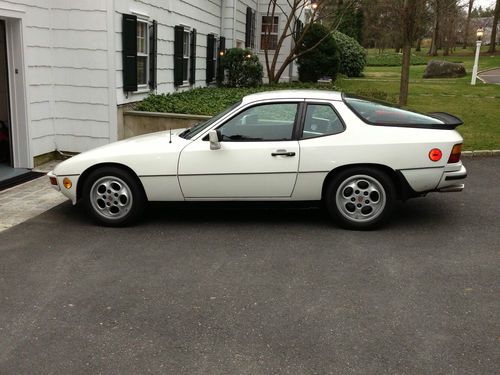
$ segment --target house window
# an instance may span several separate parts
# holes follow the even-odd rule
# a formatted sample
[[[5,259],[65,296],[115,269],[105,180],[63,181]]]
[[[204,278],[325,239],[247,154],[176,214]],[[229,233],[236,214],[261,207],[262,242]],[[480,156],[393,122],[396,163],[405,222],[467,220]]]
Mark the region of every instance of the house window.
[[[137,82],[138,86],[144,86],[148,84],[149,80],[149,66],[148,62],[149,52],[149,46],[148,23],[138,20],[137,25]]]
[[[180,86],[190,84],[195,84],[196,62],[196,45],[197,34],[196,29],[191,29],[186,26],[179,25],[175,26],[174,43],[174,86]]]
[[[251,7],[247,7],[246,19],[245,40],[245,48],[249,48],[254,49],[255,47],[255,19],[256,13]]]
[[[184,84],[187,84],[189,80],[189,76],[190,68],[189,70],[190,58],[190,31],[185,29],[184,28],[183,37],[183,80]]]
[[[130,14],[123,14],[122,21],[122,34],[123,90],[126,92],[132,92],[149,87],[151,89],[155,89],[157,84],[156,80],[157,40],[157,23],[155,20],[149,21],[143,20],[139,20],[136,15]]]
[[[220,60],[225,52],[225,38],[221,37],[217,38],[217,36],[213,34],[208,34],[207,37],[206,78],[206,83],[209,84],[215,81],[217,77],[222,78],[223,74],[220,68]]]
[[[278,28],[279,16],[262,16],[261,41],[260,46],[261,50],[275,50],[277,46],[278,36]]]

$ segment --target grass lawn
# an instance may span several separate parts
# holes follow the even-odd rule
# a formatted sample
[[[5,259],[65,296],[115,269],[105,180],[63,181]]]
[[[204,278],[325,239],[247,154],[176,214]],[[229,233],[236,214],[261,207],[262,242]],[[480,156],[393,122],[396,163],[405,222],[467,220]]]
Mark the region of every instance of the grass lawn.
[[[500,149],[500,85],[484,84],[478,80],[475,86],[470,85],[474,54],[473,49],[463,50],[461,48],[456,50],[455,54],[447,57],[440,56],[431,58],[425,55],[425,51],[420,55],[428,60],[433,59],[445,59],[449,61],[464,63],[468,75],[464,78],[452,79],[423,79],[422,76],[425,69],[425,65],[410,66],[410,81],[408,103],[408,108],[422,112],[443,111],[456,115],[464,121],[464,125],[460,126],[458,130],[464,138],[464,150],[491,149]],[[353,92],[361,90],[380,90],[388,93],[392,101],[397,101],[399,92],[400,66],[393,67],[365,67],[364,78],[345,78],[337,80],[335,84],[341,91]],[[500,54],[493,56],[487,55],[485,49],[480,57],[479,70],[496,67],[500,67]],[[368,53],[377,53],[372,50]]]

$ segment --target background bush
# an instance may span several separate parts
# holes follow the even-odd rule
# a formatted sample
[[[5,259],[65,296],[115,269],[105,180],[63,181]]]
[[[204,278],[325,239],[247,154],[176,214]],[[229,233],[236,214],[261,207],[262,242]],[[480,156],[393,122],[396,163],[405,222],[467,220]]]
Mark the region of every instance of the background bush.
[[[326,27],[318,23],[313,23],[304,36],[303,42],[299,49],[299,53],[308,49],[313,46],[326,36],[325,40],[311,51],[301,56],[297,59],[299,78],[300,82],[317,82],[317,80],[325,76],[329,76],[334,83],[338,71],[339,61],[338,53],[335,41]]]
[[[254,87],[262,84],[263,72],[263,67],[259,60],[257,55],[254,54],[249,50],[238,48],[233,48],[227,50],[222,60],[222,67],[227,73],[225,81],[220,83],[227,87]]]
[[[339,72],[348,76],[349,77],[360,77],[365,66],[366,62],[366,51],[355,39],[338,31],[332,32],[332,34],[339,52]]]

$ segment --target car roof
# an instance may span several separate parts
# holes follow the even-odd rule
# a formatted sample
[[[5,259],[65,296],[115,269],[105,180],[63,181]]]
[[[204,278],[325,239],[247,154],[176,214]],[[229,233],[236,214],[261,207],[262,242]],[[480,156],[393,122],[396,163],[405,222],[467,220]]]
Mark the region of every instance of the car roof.
[[[274,91],[269,91],[252,94],[248,95],[243,98],[243,103],[249,103],[257,101],[265,100],[278,99],[312,99],[333,100],[338,101],[342,100],[342,93],[337,91],[321,90],[276,90]]]

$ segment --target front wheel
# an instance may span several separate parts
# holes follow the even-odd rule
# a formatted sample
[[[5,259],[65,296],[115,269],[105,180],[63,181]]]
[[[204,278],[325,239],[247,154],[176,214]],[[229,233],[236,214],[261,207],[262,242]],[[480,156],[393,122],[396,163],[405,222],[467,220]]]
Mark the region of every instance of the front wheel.
[[[100,224],[108,226],[124,226],[129,224],[136,220],[143,210],[145,203],[144,195],[139,185],[133,177],[127,172],[118,168],[110,167],[94,170],[84,182],[83,189],[83,198],[85,207],[90,216]]]
[[[330,214],[338,224],[349,229],[372,229],[381,225],[389,218],[394,206],[396,194],[393,182],[384,172],[371,168],[353,168],[339,173],[327,186],[326,199],[327,208]]]

